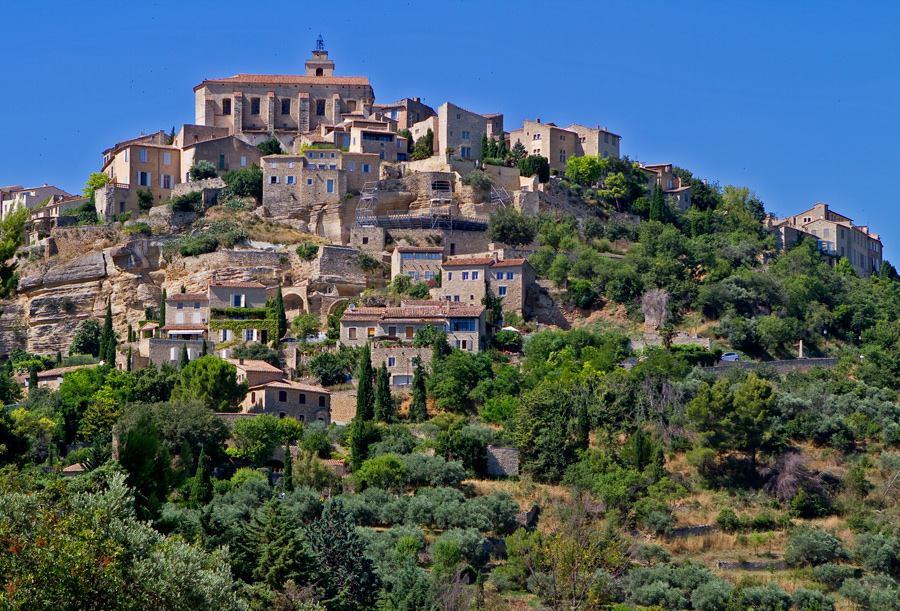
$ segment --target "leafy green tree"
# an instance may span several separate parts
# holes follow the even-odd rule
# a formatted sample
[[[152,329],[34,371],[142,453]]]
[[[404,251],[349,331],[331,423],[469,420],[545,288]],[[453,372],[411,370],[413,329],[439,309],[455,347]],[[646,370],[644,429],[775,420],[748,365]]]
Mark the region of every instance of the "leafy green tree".
[[[283,432],[276,417],[270,414],[261,414],[251,418],[242,418],[237,420],[232,431],[232,438],[236,446],[228,450],[229,454],[254,466],[260,466],[271,460],[275,449],[283,440]]]
[[[362,351],[357,371],[357,405],[355,418],[363,420],[372,420],[374,416],[374,403],[375,401],[373,384],[374,380],[374,373],[371,362],[371,348],[367,345]]]
[[[82,192],[84,197],[93,198],[95,190],[102,187],[112,180],[106,173],[91,173]]]
[[[540,183],[545,183],[549,182],[550,174],[550,168],[548,160],[544,157],[539,155],[530,155],[518,161],[518,167],[522,176],[529,177],[537,175]]]
[[[294,318],[291,324],[292,331],[300,342],[305,342],[309,336],[319,333],[321,328],[321,322],[319,316],[312,312],[307,312],[298,315]]]
[[[341,357],[336,354],[328,352],[322,352],[313,357],[307,364],[308,369],[321,385],[326,386],[330,386],[345,383],[347,374],[347,366],[345,361]]]
[[[270,155],[281,155],[285,154],[280,142],[277,138],[273,136],[269,139],[257,144],[257,148],[262,152],[263,156]]]
[[[650,201],[649,218],[652,221],[658,221],[664,223],[668,222],[669,218],[669,211],[668,206],[665,200],[665,195],[662,186],[658,185],[653,191]]]
[[[502,133],[498,136],[496,156],[499,160],[503,160],[509,155],[509,151],[504,134]]]
[[[507,207],[500,207],[488,219],[487,237],[493,242],[507,244],[514,247],[529,244],[534,241],[536,230],[534,222],[516,209]]]
[[[179,379],[172,392],[173,399],[190,402],[196,400],[215,412],[236,411],[240,402],[244,399],[248,390],[247,382],[240,383],[236,381],[236,370],[235,366],[215,356],[207,356],[197,358],[181,369]]]
[[[231,191],[236,195],[240,197],[252,197],[259,201],[262,199],[262,188],[263,174],[261,168],[255,163],[248,168],[244,168],[227,172],[221,177]]]
[[[400,491],[409,471],[395,454],[384,454],[373,458],[366,460],[354,474],[358,481],[366,486],[379,488],[396,492]]]
[[[180,368],[184,368],[190,361],[187,348],[186,343],[183,343],[180,358]]]
[[[216,168],[210,161],[200,159],[190,166],[189,172],[191,181],[198,181],[217,177],[218,173]]]
[[[16,251],[23,242],[25,237],[24,228],[29,216],[28,208],[21,206],[0,219],[0,298],[8,297],[17,285],[17,278],[15,274],[16,262],[8,263],[14,256]]]
[[[29,369],[29,388],[34,389],[38,387],[38,369],[36,364],[32,363]]]
[[[428,158],[433,155],[434,145],[434,136],[433,131],[429,128],[424,136],[418,139],[411,154],[411,160],[419,160]]]
[[[361,418],[357,415],[351,423],[349,440],[351,459],[354,469],[358,469],[369,457],[369,449],[371,445],[379,440],[379,433],[372,420],[366,420]]]
[[[260,360],[280,369],[284,366],[283,360],[279,354],[266,345],[261,343],[243,343],[234,348],[232,354],[233,358],[249,360]]]
[[[412,153],[414,149],[415,143],[412,134],[409,129],[404,128],[397,132],[397,136],[400,137],[405,138],[407,142],[407,148],[406,152],[408,155]]]
[[[135,503],[139,516],[144,519],[158,517],[161,506],[167,495],[173,477],[170,454],[160,440],[158,429],[146,414],[130,427],[121,438],[119,449],[119,462],[128,474],[127,483],[135,489]]]
[[[87,319],[82,322],[74,337],[69,349],[69,354],[84,354],[96,357],[100,352],[100,342],[101,328],[99,322],[94,319]]]
[[[307,261],[313,260],[318,256],[319,248],[318,244],[311,242],[303,242],[296,247],[296,253],[302,260]]]
[[[284,461],[283,480],[284,492],[293,492],[294,488],[293,475],[294,475],[293,460],[290,441],[286,441],[284,449]]]
[[[141,419],[146,417],[152,422],[158,432],[159,438],[169,453],[173,455],[181,453],[186,449],[191,456],[205,455],[212,464],[223,455],[223,445],[230,436],[230,430],[225,422],[206,406],[198,403],[164,402],[139,402],[127,404],[115,428],[117,434],[120,438]]]
[[[323,597],[322,601],[329,611],[349,611],[353,609],[367,609],[373,607],[382,583],[365,553],[365,548],[348,513],[344,508],[342,501],[338,496],[327,503],[321,517],[313,522],[306,531],[310,550],[316,558],[322,580],[318,585]]]
[[[510,150],[510,154],[517,163],[522,159],[523,159],[527,156],[527,152],[524,146],[521,142],[517,140]]]
[[[201,448],[201,452],[198,459],[197,468],[192,484],[190,494],[190,500],[193,507],[198,508],[205,506],[212,498],[212,486],[211,475],[205,450]]]
[[[66,373],[59,390],[60,402],[60,411],[63,417],[64,437],[66,443],[73,443],[76,439],[80,422],[95,394],[103,384],[105,379],[105,372],[103,368],[83,368]]]
[[[427,393],[426,389],[427,383],[427,375],[419,357],[415,357],[414,362],[414,374],[412,384],[412,401],[410,406],[408,415],[411,422],[422,422],[428,418],[427,405]]]
[[[432,363],[432,372],[428,381],[430,395],[435,401],[435,406],[440,410],[453,412],[470,411],[474,405],[470,394],[482,380],[491,378],[493,374],[490,358],[482,353],[474,353],[454,349],[451,353],[441,359],[439,368]]]
[[[8,366],[0,367],[0,404],[5,405],[10,405],[18,402],[22,394],[22,390],[19,384],[13,378],[12,362],[7,360]]]
[[[597,156],[572,156],[567,160],[565,176],[570,181],[581,185],[588,186],[597,183],[606,170],[607,165],[606,160]]]
[[[376,421],[389,423],[394,421],[395,417],[395,404],[390,391],[390,376],[387,370],[386,362],[382,362],[381,366],[376,373],[374,383],[374,391],[373,414]]]
[[[4,410],[0,409],[0,465],[12,463],[23,463],[28,457],[29,444],[28,437],[23,433],[16,430],[16,427],[10,415]]]
[[[617,210],[621,211],[620,201],[629,197],[629,186],[628,181],[624,174],[620,172],[606,177],[605,182],[606,188],[597,192],[602,198],[614,200]]]

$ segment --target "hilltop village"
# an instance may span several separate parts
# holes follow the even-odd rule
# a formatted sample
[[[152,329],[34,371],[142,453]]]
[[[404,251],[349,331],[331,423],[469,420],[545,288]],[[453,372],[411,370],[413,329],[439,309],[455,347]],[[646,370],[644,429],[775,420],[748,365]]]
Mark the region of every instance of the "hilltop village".
[[[701,179],[671,160],[638,161],[627,156],[622,136],[599,115],[568,126],[541,119],[505,126],[502,112],[478,113],[448,101],[434,108],[415,97],[379,104],[368,78],[340,76],[320,37],[301,75],[242,74],[205,80],[194,88],[195,122],[111,142],[79,195],[53,186],[0,188],[0,426],[0,515],[0,582],[0,608],[88,608],[114,590],[140,608],[325,610],[374,609],[597,609],[821,611],[897,609],[900,541],[891,526],[899,458],[900,283],[876,233],[822,202],[797,203],[795,216],[775,218],[751,189]],[[63,547],[95,531],[113,549],[55,553],[61,575],[85,575],[77,587],[38,570],[41,540]]]

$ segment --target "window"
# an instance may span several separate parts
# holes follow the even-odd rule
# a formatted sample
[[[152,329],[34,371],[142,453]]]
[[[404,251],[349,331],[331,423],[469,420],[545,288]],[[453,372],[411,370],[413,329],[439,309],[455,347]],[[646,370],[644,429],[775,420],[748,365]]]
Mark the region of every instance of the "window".
[[[388,328],[388,336],[393,337],[397,336],[396,335],[396,328],[395,326],[391,326],[389,327]]]
[[[269,184],[278,184],[279,182],[279,177],[277,176],[270,176],[269,179]]]
[[[170,175],[161,175],[161,187],[167,189],[172,189],[174,182],[174,177]]]
[[[609,142],[609,134],[604,134],[604,142],[607,143]]]
[[[330,158],[334,159],[335,157],[335,153],[332,152],[330,155]]]
[[[472,272],[472,278],[473,280],[477,280],[479,277],[479,272],[475,271],[476,272]]]
[[[502,272],[497,272],[496,275],[496,279],[499,280],[503,280],[504,278],[504,273]]]
[[[225,167],[225,156],[226,155],[223,154],[219,155],[218,168],[220,169],[224,169]]]
[[[375,328],[373,327],[369,327],[371,328],[367,328],[367,337],[370,338],[374,337],[375,335]]]
[[[327,193],[334,193],[334,180],[332,179],[328,179],[327,182],[326,189]]]
[[[245,307],[245,294],[232,294],[232,307]]]
[[[270,166],[272,170],[276,169],[277,165],[276,162],[271,162]]]
[[[260,98],[251,98],[251,115],[260,115]]]
[[[470,332],[477,331],[477,325],[475,319],[451,319],[450,324],[452,331],[457,332]]]
[[[171,163],[171,152],[164,152],[163,155],[163,164],[167,166],[172,164]]]
[[[566,140],[566,136],[561,134],[559,139],[562,141],[564,141]]]
[[[498,288],[498,295],[501,296],[505,296],[507,293],[507,287],[503,286],[502,286]]]
[[[306,396],[304,393],[300,393],[298,399],[299,397],[299,403],[302,404],[306,404]]]
[[[560,151],[559,157],[559,161],[563,164],[566,160],[566,155],[564,151]]]
[[[348,338],[351,339],[356,339],[357,337],[357,329],[353,327],[349,327],[351,328],[348,328]]]
[[[413,338],[414,336],[414,327],[410,326],[407,326],[405,330],[405,334],[407,338]]]
[[[223,103],[222,109],[223,107],[223,115],[231,115],[231,107],[232,103],[231,99],[224,99],[222,105]]]
[[[337,169],[335,164],[330,164],[328,169],[333,170]]]
[[[461,119],[461,115],[459,114],[458,113],[456,117],[458,119],[456,120],[460,120]]]
[[[124,154],[124,161],[127,162],[129,161],[129,149],[125,149]]]
[[[469,279],[469,272],[462,272],[462,280],[464,280],[464,281]]]
[[[230,332],[226,329],[222,329],[221,332],[221,341],[223,341],[223,342],[228,340],[228,332]]]
[[[350,162],[348,167],[348,171],[352,172],[355,171],[355,163],[351,162]]]
[[[325,114],[325,100],[316,100],[316,115],[320,116],[324,116]]]
[[[533,140],[540,140],[541,138],[541,134],[537,134],[537,133],[533,135]]]
[[[609,156],[609,152],[608,151],[604,151],[603,154],[603,158],[607,158]]]
[[[286,179],[286,184],[295,184],[295,176],[287,176]]]
[[[138,180],[138,186],[150,186],[151,174],[147,172],[137,172]]]
[[[255,392],[251,392],[251,397],[250,395],[251,401],[251,403],[255,403]]]
[[[291,99],[282,99],[281,104],[281,115],[290,115],[291,111]]]
[[[185,305],[181,302],[177,303],[177,309],[179,310],[183,309],[183,305]]]
[[[462,139],[470,139],[470,132],[466,131],[463,131],[462,134]]]
[[[506,277],[507,280],[513,280],[514,276],[514,273],[512,272],[507,272]]]
[[[385,155],[384,151],[380,151],[379,154],[380,161],[385,159]]]
[[[140,149],[140,162],[143,163],[147,163],[148,159],[148,154],[146,149]]]
[[[393,367],[396,365],[396,361],[395,357],[389,357],[388,361],[388,365],[389,367]]]
[[[325,396],[319,396],[318,400],[319,402],[319,406],[323,406],[323,408],[326,404],[326,400]]]
[[[370,173],[370,165],[368,164],[363,164],[362,163],[361,168],[362,173]]]
[[[246,157],[244,156],[242,156],[240,160],[241,167],[246,167]]]
[[[460,300],[459,295],[454,295],[453,300],[455,302],[459,302]]]
[[[453,278],[453,274],[452,272],[448,272],[448,280],[452,280]]]
[[[279,391],[279,401],[282,402],[286,402],[287,400],[287,392],[283,390]]]
[[[178,359],[178,349],[174,347],[173,346],[170,350],[170,360],[175,361]]]
[[[198,309],[200,308],[200,304],[199,302],[195,302],[194,305],[194,309]]]
[[[362,244],[368,244],[369,238],[367,237],[363,237],[362,240]]]
[[[307,185],[312,185],[313,182],[312,179],[307,179]]]

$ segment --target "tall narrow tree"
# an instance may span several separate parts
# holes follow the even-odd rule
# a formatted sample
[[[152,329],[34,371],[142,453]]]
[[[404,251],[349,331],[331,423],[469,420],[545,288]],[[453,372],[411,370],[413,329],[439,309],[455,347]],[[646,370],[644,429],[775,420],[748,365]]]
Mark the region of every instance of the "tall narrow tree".
[[[100,347],[99,356],[108,363],[109,345],[112,344],[113,348],[113,356],[115,347],[115,337],[113,329],[112,313],[111,308],[111,302],[108,298],[104,322],[101,332],[99,341]],[[113,364],[114,366],[114,357]]]
[[[414,422],[422,422],[428,418],[426,399],[426,373],[419,357],[414,358],[414,375],[412,385],[412,402],[409,409],[409,419]]]
[[[356,417],[362,420],[371,420],[374,415],[374,398],[373,379],[374,375],[371,362],[371,350],[369,345],[366,345],[363,350],[357,372],[357,378],[358,382],[357,391],[357,404]]]
[[[668,210],[665,199],[665,196],[661,185],[657,185],[651,197],[649,212],[649,217],[651,221],[658,221],[664,223],[668,221]]]
[[[132,348],[130,345],[128,348],[126,367],[126,371],[132,371],[133,365],[132,366],[133,357]]]
[[[38,386],[38,373],[36,364],[32,363],[29,370],[29,392],[34,391]]]
[[[394,420],[394,402],[390,390],[390,375],[387,369],[386,362],[382,362],[381,366],[377,371],[375,378],[374,399],[374,420],[389,423]]]
[[[189,355],[186,343],[183,343],[180,362],[180,367],[183,368],[190,362]]]
[[[283,338],[287,332],[288,326],[283,299],[282,287],[279,284],[275,300],[275,304],[274,308],[277,325],[277,340]]]
[[[58,368],[62,365],[62,358],[61,351],[57,350],[56,356],[55,363]]]
[[[481,140],[480,149],[481,161],[489,157],[489,146],[486,132],[485,134],[483,132]]]
[[[284,469],[283,478],[284,492],[288,493],[294,491],[293,474],[293,461],[291,451],[290,439],[285,444],[284,453],[285,451],[284,462]]]
[[[201,449],[196,472],[191,488],[190,495],[190,503],[196,508],[204,507],[212,498],[212,484],[210,471],[205,451],[205,449]]]
[[[161,326],[166,324],[166,308],[167,292],[165,288],[163,288],[160,301],[159,315],[159,319],[158,321]]]

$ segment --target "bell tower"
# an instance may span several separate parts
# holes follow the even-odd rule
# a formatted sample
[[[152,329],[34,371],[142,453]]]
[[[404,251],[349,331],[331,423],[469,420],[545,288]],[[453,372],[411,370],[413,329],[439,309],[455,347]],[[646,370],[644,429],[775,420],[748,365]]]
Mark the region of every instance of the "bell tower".
[[[328,53],[325,48],[322,36],[320,35],[317,40],[315,49],[312,52],[312,59],[306,61],[305,66],[307,76],[333,77],[334,68],[334,62],[328,59]]]

